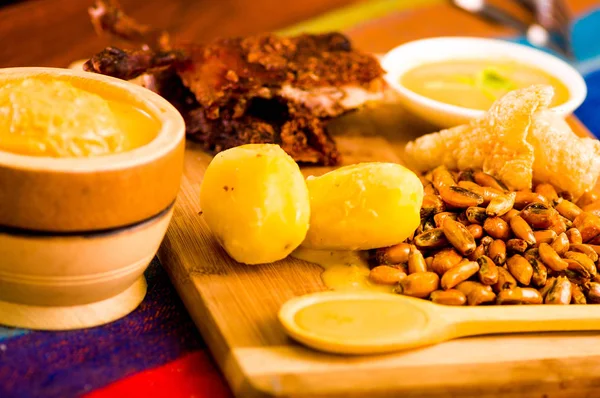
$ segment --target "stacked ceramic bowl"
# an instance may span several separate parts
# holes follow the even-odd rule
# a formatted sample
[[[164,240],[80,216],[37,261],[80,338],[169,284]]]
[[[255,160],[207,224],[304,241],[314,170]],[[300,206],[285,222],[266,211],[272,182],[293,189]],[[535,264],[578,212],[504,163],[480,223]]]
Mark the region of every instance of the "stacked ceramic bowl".
[[[143,274],[159,247],[171,218],[182,175],[184,147],[184,123],[182,117],[166,100],[146,89],[124,81],[91,73],[49,68],[8,68],[0,71],[0,85],[30,77],[69,82],[73,85],[143,112],[156,123],[156,132],[149,142],[131,150],[94,157],[50,157],[25,155],[0,150],[0,324],[38,329],[67,329],[94,326],[120,318],[137,307],[145,295],[146,283]]]

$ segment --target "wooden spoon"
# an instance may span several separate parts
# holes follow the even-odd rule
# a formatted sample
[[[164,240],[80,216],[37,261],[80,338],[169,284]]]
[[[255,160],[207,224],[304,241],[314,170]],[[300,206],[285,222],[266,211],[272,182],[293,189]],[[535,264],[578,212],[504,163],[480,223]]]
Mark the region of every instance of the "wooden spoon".
[[[532,332],[600,330],[600,306],[590,305],[526,305],[471,307],[453,307],[440,305],[424,300],[406,296],[378,293],[321,292],[292,299],[283,305],[278,315],[279,319],[289,336],[301,343],[318,350],[341,354],[372,354],[403,350],[430,345],[461,337],[486,334]]]

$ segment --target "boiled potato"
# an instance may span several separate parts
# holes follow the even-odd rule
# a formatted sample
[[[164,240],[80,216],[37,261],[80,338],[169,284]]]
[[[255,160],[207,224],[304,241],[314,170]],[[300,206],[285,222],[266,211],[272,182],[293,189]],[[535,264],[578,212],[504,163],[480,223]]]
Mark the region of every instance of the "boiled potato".
[[[307,184],[310,195],[311,214],[309,231],[301,247],[313,249],[340,250],[363,250],[388,246],[402,242],[412,234],[420,223],[420,209],[423,197],[423,187],[418,177],[408,169],[400,165],[392,163],[363,163],[355,165],[342,167],[318,177],[308,177]]]
[[[310,212],[308,192],[304,178],[294,160],[277,145],[265,144],[250,144],[236,147],[218,153],[210,163],[205,173],[200,192],[200,203],[204,218],[223,248],[236,261],[248,264],[256,264],[273,262],[284,258],[300,245],[308,230]]]

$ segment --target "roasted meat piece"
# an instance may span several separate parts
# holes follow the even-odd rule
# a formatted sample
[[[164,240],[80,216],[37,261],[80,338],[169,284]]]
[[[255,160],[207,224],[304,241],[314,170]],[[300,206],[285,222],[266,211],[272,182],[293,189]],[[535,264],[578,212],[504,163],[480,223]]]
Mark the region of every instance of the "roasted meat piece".
[[[368,101],[382,99],[384,86],[381,67],[373,56],[353,50],[350,41],[340,33],[283,37],[267,34],[244,37],[218,39],[208,44],[171,43],[168,35],[138,24],[122,12],[115,2],[98,1],[95,8],[89,10],[96,30],[136,44],[134,49],[107,48],[95,55],[85,63],[83,69],[125,79],[131,79],[143,74],[145,85],[170,101],[182,114],[186,122],[188,136],[202,143],[206,149],[215,152],[246,143],[277,143],[298,162],[325,165],[339,164],[339,154],[334,142],[327,133],[326,124],[328,120],[358,108]]]

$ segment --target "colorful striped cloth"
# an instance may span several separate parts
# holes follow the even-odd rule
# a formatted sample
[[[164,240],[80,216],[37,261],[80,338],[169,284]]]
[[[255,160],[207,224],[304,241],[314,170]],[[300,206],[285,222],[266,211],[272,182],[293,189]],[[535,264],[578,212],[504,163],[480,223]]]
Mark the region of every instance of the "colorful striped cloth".
[[[125,318],[107,325],[80,331],[60,332],[38,332],[0,328],[0,398],[65,398],[79,396],[90,398],[171,397],[224,398],[232,395],[209,353],[202,339],[158,261],[154,260],[147,270],[148,292],[141,306]],[[574,65],[585,75],[589,92],[586,101],[575,113],[595,135],[600,136],[600,63],[600,42],[596,39],[600,34],[600,9],[578,18],[572,29],[578,61]],[[390,0],[380,0],[371,11],[371,17],[378,17],[385,11],[383,5],[389,5]],[[358,17],[359,12],[345,14],[351,19]],[[522,43],[523,38],[511,38]]]
[[[135,311],[125,318],[104,326],[79,331],[57,332],[38,332],[0,328],[0,397],[40,398],[62,398],[84,395],[88,392],[90,397],[168,396],[173,397],[227,397],[230,393],[207,352],[205,345],[159,262],[155,259],[147,270],[148,293],[144,301]]]

